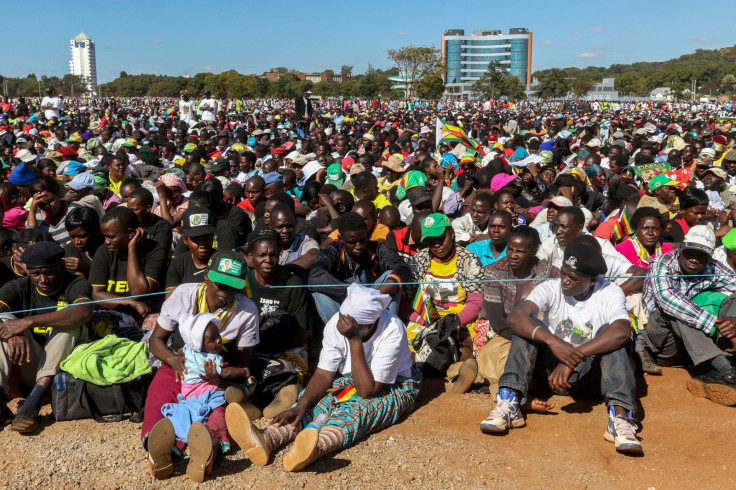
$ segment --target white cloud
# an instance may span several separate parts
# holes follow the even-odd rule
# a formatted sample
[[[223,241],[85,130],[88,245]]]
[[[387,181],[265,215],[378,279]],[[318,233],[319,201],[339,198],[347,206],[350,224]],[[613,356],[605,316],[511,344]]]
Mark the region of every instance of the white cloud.
[[[700,43],[710,43],[711,41],[712,40],[702,37],[691,36],[693,35],[687,37],[688,40]]]
[[[158,39],[153,39],[147,42],[150,44],[154,44],[159,45],[166,44],[166,42],[162,40]]]
[[[401,36],[405,35],[405,31],[401,30],[396,33],[399,35],[403,35]]]
[[[601,57],[601,55],[596,53],[588,52],[583,52],[575,56],[576,58],[587,59],[596,59]]]
[[[555,44],[550,40],[542,40],[539,44],[539,45],[544,46],[552,46]]]
[[[595,27],[591,29],[592,34],[593,33],[599,33],[603,32],[603,29],[600,27]]]
[[[120,46],[112,45],[108,46],[105,46],[105,49],[108,50],[119,50],[120,48]]]
[[[597,50],[601,50],[610,49],[611,46],[605,45],[600,45],[596,44],[592,46],[591,45],[591,49]]]

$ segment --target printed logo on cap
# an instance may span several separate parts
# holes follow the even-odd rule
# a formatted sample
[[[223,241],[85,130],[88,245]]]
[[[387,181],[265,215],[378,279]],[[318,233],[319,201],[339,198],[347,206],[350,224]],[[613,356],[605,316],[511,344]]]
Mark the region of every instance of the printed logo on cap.
[[[240,262],[227,258],[222,258],[217,268],[218,271],[228,273],[234,275],[239,275],[242,269],[242,265]]]
[[[577,259],[578,258],[574,256],[570,256],[565,262],[565,264],[569,267],[574,270],[576,269]]]
[[[433,217],[429,216],[430,217],[425,218],[424,225],[426,227],[431,227],[435,222]]]
[[[190,215],[189,220],[190,226],[197,227],[195,226],[206,225],[208,220],[208,215],[206,214],[194,214]]]

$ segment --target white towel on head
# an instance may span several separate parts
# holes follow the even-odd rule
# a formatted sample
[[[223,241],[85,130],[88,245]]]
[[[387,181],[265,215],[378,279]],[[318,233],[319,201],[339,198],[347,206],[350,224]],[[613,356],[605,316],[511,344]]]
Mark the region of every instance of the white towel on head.
[[[370,288],[353,283],[348,287],[347,296],[340,307],[340,312],[344,315],[350,315],[359,325],[368,325],[374,323],[391,302],[391,296],[385,294],[381,294],[378,290]]]
[[[178,328],[183,341],[187,345],[196,352],[201,352],[204,333],[207,327],[210,323],[214,323],[219,329],[220,323],[220,319],[216,316],[208,312],[194,315],[185,313],[178,319]]]

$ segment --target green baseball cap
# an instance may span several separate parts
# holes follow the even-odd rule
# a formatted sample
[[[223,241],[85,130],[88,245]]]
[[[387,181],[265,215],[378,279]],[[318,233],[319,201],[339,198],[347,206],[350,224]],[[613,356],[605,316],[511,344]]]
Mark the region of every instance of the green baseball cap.
[[[421,221],[421,239],[422,241],[430,237],[437,237],[442,235],[447,228],[451,227],[451,223],[448,217],[441,213],[432,213]]]
[[[332,184],[339,188],[343,186],[345,177],[340,164],[335,163],[330,165],[327,169],[327,177],[328,183]]]
[[[663,186],[676,186],[680,184],[673,180],[665,174],[661,173],[652,178],[649,182],[648,186],[650,191],[654,191],[654,190]]]
[[[418,186],[426,186],[427,178],[423,172],[417,171],[408,171],[400,180],[396,192],[396,197],[401,200],[405,198],[408,190]]]
[[[226,285],[238,290],[244,289],[246,282],[246,267],[245,262],[241,255],[233,251],[217,251],[210,259],[208,263],[208,278],[215,283]]]

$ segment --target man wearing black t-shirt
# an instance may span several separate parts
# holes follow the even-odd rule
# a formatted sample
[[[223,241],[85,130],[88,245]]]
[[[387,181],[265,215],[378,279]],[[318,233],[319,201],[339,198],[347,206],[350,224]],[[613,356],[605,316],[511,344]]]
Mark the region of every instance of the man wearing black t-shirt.
[[[9,281],[26,276],[27,272],[25,266],[21,261],[21,257],[24,250],[32,244],[42,241],[53,241],[50,234],[35,228],[27,228],[19,232],[14,233],[12,251],[11,255],[6,257],[0,258],[0,284],[4,284]]]
[[[21,257],[29,275],[7,283],[0,290],[0,313],[23,310],[40,310],[33,313],[18,313],[19,318],[0,324],[0,424],[6,423],[11,414],[5,404],[4,393],[8,388],[9,373],[13,364],[19,364],[23,383],[34,387],[13,419],[11,429],[24,433],[34,432],[38,425],[39,409],[63,360],[71,353],[77,341],[86,337],[85,323],[91,318],[92,304],[74,304],[90,302],[92,294],[90,284],[82,277],[72,274],[65,270],[62,260],[64,253],[63,248],[55,242],[41,241],[26,248]]]
[[[166,276],[166,284],[167,298],[174,289],[183,283],[199,283],[204,282],[207,263],[216,250],[213,247],[215,228],[211,215],[206,208],[195,206],[190,206],[182,217],[182,241],[188,248],[188,252],[177,254],[171,263]]]
[[[163,282],[163,275],[167,265],[168,256],[167,251],[152,240],[145,237],[145,231],[139,227],[138,219],[134,212],[125,207],[116,207],[106,213],[101,224],[101,230],[105,240],[104,246],[100,246],[95,253],[89,279],[93,289],[93,300],[107,300],[98,304],[101,309],[121,310],[143,319],[150,311],[149,303],[156,304],[151,299],[156,297],[140,298],[127,297],[152,293],[160,289]]]
[[[172,242],[172,233],[171,226],[168,221],[152,213],[151,210],[154,202],[152,193],[147,189],[141,187],[131,192],[128,198],[128,208],[134,212],[138,218],[140,227],[144,229],[146,234],[146,238],[150,239],[154,241],[168,252],[170,251]]]

